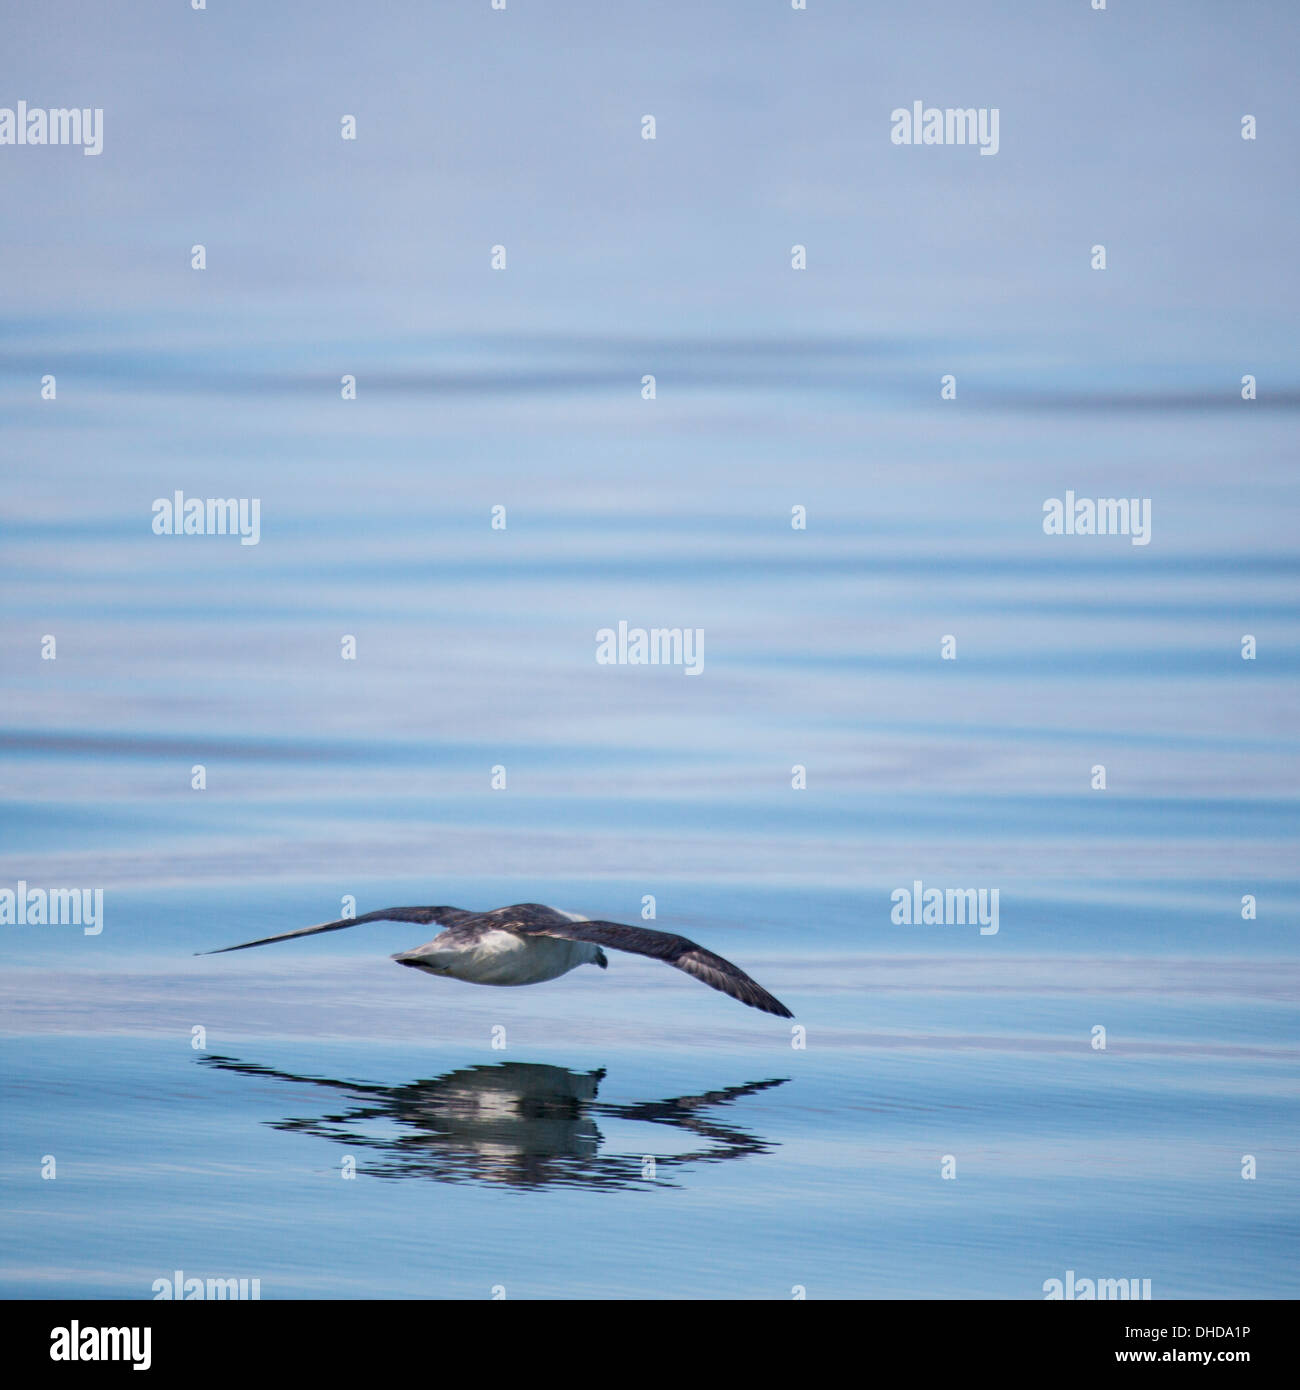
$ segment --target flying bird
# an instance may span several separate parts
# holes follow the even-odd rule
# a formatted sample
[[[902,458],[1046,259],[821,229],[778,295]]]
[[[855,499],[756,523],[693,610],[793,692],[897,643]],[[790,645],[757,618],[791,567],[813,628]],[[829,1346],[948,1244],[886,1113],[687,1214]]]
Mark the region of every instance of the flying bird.
[[[431,974],[483,985],[522,986],[554,979],[585,963],[607,968],[603,946],[661,960],[749,1006],[780,1017],[793,1017],[790,1011],[735,964],[683,937],[655,930],[584,917],[540,904],[526,903],[478,913],[447,906],[393,907],[198,954],[219,954],[378,921],[392,921],[442,925],[446,929],[426,944],[392,955],[396,962]]]

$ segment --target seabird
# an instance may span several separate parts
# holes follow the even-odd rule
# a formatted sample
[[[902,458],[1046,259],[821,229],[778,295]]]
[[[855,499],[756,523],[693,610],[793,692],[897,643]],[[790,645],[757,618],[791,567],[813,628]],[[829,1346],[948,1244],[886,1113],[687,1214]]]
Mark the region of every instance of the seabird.
[[[278,1131],[312,1135],[344,1145],[357,1159],[357,1172],[388,1179],[411,1178],[528,1188],[557,1185],[609,1190],[675,1185],[671,1171],[770,1153],[777,1144],[740,1124],[730,1107],[748,1097],[785,1085],[789,1078],[773,1078],[656,1100],[624,1103],[598,1099],[605,1068],[582,1072],[546,1064],[511,1062],[481,1064],[394,1086],[296,1073],[209,1053],[194,1059],[202,1066],[250,1077],[267,1078],[292,1085],[292,1117],[263,1121]],[[607,1121],[630,1125],[624,1143],[603,1131]],[[648,1179],[643,1163],[646,1155],[654,1155],[658,1174]],[[674,1142],[663,1146],[652,1135],[673,1132]]]
[[[378,921],[434,923],[447,928],[428,943],[391,956],[396,962],[431,974],[483,985],[520,986],[554,979],[585,963],[607,968],[603,946],[661,960],[749,1006],[785,1018],[794,1017],[787,1008],[731,962],[679,935],[607,921],[593,920],[541,904],[526,903],[478,913],[447,906],[393,907],[197,954],[217,954]]]

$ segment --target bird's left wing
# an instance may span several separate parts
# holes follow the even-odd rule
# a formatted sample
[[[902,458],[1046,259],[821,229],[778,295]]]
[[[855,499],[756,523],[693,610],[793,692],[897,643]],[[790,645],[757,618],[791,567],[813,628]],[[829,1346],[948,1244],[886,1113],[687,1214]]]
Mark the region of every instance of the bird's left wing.
[[[735,964],[683,937],[650,929],[597,920],[570,922],[536,921],[502,922],[503,928],[527,935],[542,935],[581,941],[662,960],[745,1004],[780,1017],[794,1017],[790,1011]]]
[[[381,920],[450,926],[476,915],[458,908],[442,906],[399,906],[382,909],[355,917],[342,919],[263,938],[212,951],[195,953],[197,955],[225,953],[308,935],[346,929],[357,925]]]

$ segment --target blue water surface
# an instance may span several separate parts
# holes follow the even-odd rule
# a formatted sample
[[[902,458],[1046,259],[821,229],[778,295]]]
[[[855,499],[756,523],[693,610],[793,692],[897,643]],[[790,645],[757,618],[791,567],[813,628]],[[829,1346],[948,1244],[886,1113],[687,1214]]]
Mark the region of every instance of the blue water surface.
[[[261,1297],[1040,1298],[1053,1278],[1149,1279],[1155,1299],[1299,1294],[1299,553],[1294,11],[1290,6],[1047,6],[519,5],[476,6],[344,6],[85,7],[55,36],[34,10],[5,39],[27,101],[104,105],[105,150],[0,149],[0,702],[0,887],[101,889],[102,927],[0,924],[0,1295],[149,1298],[164,1278],[256,1278]],[[432,933],[392,922],[236,955],[193,953],[397,902],[488,908],[521,900],[686,934],[741,964],[794,1011],[793,1026],[630,954],[528,990],[482,990],[396,968],[387,957]],[[1001,107],[1000,153],[891,145],[889,110],[917,100]],[[260,500],[259,540],[153,534],[153,503],[175,494]],[[1043,503],[1066,494],[1150,500],[1151,538],[1045,535]],[[597,630],[619,625],[700,629],[703,668],[598,664]],[[893,921],[893,895],[914,886],[997,891],[997,929]]]

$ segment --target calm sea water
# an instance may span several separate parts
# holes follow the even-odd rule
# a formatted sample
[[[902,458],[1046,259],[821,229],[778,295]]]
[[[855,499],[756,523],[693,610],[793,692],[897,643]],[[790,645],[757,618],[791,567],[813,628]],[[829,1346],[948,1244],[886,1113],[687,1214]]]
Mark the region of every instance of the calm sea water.
[[[258,1278],[262,1297],[963,1297],[1040,1298],[1050,1278],[1150,1278],[1154,1297],[1296,1296],[1299,1219],[1299,635],[1293,253],[1277,132],[1247,173],[1182,85],[1208,41],[1264,112],[1291,76],[1206,12],[1124,42],[1057,38],[1067,96],[1115,82],[1153,128],[1197,136],[1129,146],[1121,179],[1068,137],[1071,103],[1041,86],[1043,21],[1028,14],[1012,38],[940,25],[888,33],[827,6],[853,44],[706,19],[691,42],[621,26],[561,32],[522,12],[499,64],[441,62],[449,89],[419,77],[449,44],[488,44],[469,18],[387,18],[332,64],[314,25],[298,75],[264,87],[270,124],[212,123],[277,49],[201,47],[191,28],[146,36],[178,69],[134,71],[135,29],[84,35],[110,98],[102,158],[6,164],[15,192],[0,217],[16,248],[1,327],[0,887],[102,888],[105,927],[0,926],[1,1295],[150,1297],[159,1278]],[[349,894],[360,912],[391,903],[553,903],[580,913],[681,931],[739,962],[795,1011],[798,1030],[631,955],[529,990],[480,990],[398,969],[386,957],[432,933],[392,923],[228,957],[192,953],[338,916]],[[1004,108],[997,159],[889,148],[888,107],[960,88],[965,61]],[[1042,503],[1065,493],[1152,499],[1152,542],[1044,535]],[[618,623],[703,629],[704,672],[597,665],[595,630]],[[174,493],[261,499],[261,541],[152,535],[151,505]],[[891,893],[913,885],[999,890],[999,929],[893,923]],[[654,172],[627,173],[621,101],[663,103]],[[366,98],[385,138],[339,156],[334,113]],[[33,27],[18,50],[36,75],[77,77]],[[1129,70],[1155,41],[1179,78],[1153,94]],[[1084,253],[1103,234],[1128,242],[1101,289]],[[1186,188],[1193,209],[1153,210],[1150,180]],[[510,281],[492,280],[485,248],[511,241]],[[793,240],[817,245],[806,282],[787,269]],[[214,248],[201,286],[186,249],[201,237]],[[733,58],[724,84],[705,59],[716,40]],[[160,108],[191,145],[156,136]]]

